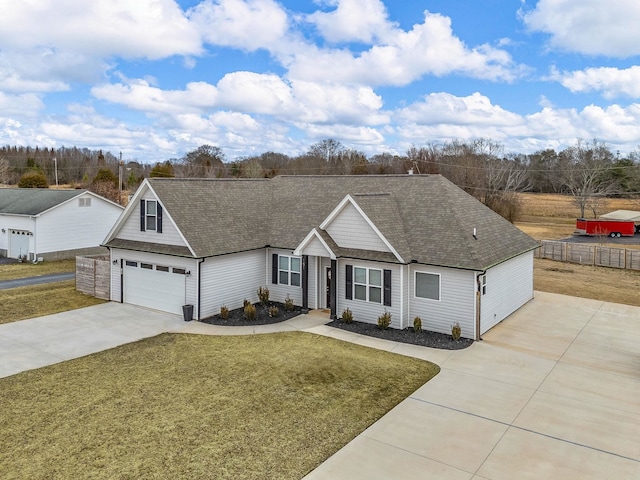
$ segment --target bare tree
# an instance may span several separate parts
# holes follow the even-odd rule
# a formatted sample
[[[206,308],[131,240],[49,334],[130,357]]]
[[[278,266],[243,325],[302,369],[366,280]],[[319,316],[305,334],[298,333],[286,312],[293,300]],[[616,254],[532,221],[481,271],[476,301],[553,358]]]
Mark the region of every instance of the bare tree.
[[[566,161],[561,172],[564,188],[573,197],[573,201],[580,211],[580,217],[584,217],[587,208],[591,209],[596,218],[602,205],[601,199],[617,191],[617,185],[615,181],[606,175],[612,165],[613,155],[607,145],[594,139],[590,145],[578,140],[575,146],[570,147],[561,152],[561,156],[565,157]]]
[[[6,158],[0,156],[0,184],[9,184],[11,176],[11,168],[9,162]]]
[[[344,149],[344,146],[338,141],[334,139],[326,139],[311,145],[306,155],[322,159],[326,162],[329,162],[337,157],[340,152]]]
[[[207,145],[203,145],[188,153],[181,159],[179,176],[188,177],[196,177],[205,178],[214,177],[220,174],[223,169],[224,154],[220,148],[216,146]]]

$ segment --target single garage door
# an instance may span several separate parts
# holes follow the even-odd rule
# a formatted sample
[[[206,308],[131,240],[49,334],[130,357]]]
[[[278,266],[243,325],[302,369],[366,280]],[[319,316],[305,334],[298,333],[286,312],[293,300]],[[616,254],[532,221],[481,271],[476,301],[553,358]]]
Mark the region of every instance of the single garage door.
[[[9,258],[18,258],[21,256],[29,254],[29,240],[31,235],[28,231],[11,229],[10,233],[8,255]]]
[[[182,307],[185,303],[185,269],[127,260],[124,263],[123,281],[124,303],[132,304],[177,314],[182,314]]]

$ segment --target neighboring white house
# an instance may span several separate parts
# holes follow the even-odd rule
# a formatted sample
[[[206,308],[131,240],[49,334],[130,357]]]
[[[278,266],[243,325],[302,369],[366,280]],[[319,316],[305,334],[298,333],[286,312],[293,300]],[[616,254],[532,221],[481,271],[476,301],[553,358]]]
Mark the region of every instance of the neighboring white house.
[[[145,179],[103,243],[110,249],[112,263],[111,298],[115,301],[135,304],[178,314],[183,304],[194,304],[194,318],[201,319],[217,314],[223,304],[231,309],[241,307],[244,299],[257,301],[257,288],[267,285],[274,300],[283,302],[288,294],[296,304],[313,309],[329,309],[334,318],[349,307],[356,320],[374,323],[385,310],[392,314],[392,328],[411,327],[414,318],[420,315],[425,329],[449,334],[455,321],[461,325],[463,337],[476,339],[533,297],[533,252],[538,243],[440,175],[366,176],[283,176],[267,179]]]
[[[17,188],[0,188],[0,256],[15,258],[25,257],[31,260],[41,258],[50,260],[55,259],[71,258],[79,254],[89,254],[106,251],[100,245],[122,212],[124,207],[86,190],[72,190]]]

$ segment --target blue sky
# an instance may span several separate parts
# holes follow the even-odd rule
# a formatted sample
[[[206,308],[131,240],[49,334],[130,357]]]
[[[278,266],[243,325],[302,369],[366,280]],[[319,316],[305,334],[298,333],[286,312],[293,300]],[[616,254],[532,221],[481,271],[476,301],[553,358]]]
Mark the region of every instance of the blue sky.
[[[349,0],[135,0],[33,0],[20,2],[0,0],[0,144],[48,147],[76,146],[122,153],[124,159],[151,163],[181,156],[205,143],[221,147],[228,160],[273,151],[297,156],[316,142],[330,137],[369,155],[385,152],[404,155],[409,147],[449,141],[488,138],[504,145],[505,152],[528,153],[547,148],[563,149],[581,140],[599,139],[624,155],[640,147],[640,3],[635,0],[536,0],[433,1]]]

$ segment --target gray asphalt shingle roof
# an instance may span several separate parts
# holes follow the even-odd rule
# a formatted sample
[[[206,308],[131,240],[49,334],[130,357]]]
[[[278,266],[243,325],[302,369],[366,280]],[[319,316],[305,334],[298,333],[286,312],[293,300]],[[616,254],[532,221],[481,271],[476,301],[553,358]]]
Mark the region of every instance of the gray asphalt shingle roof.
[[[475,270],[482,270],[537,247],[538,243],[440,175],[401,175],[373,176],[282,176],[271,179],[249,180],[213,179],[150,179],[149,184],[198,257],[206,257],[266,247],[267,246],[294,250],[311,230],[318,227],[346,195],[350,195],[405,261]],[[371,259],[380,257],[380,252],[369,252]],[[342,248],[341,254],[348,257],[348,252]],[[367,254],[364,250],[351,253]],[[473,237],[474,227],[477,235]]]
[[[0,214],[27,215],[31,216],[39,214],[84,193],[87,190],[61,190],[26,188],[0,188]]]

